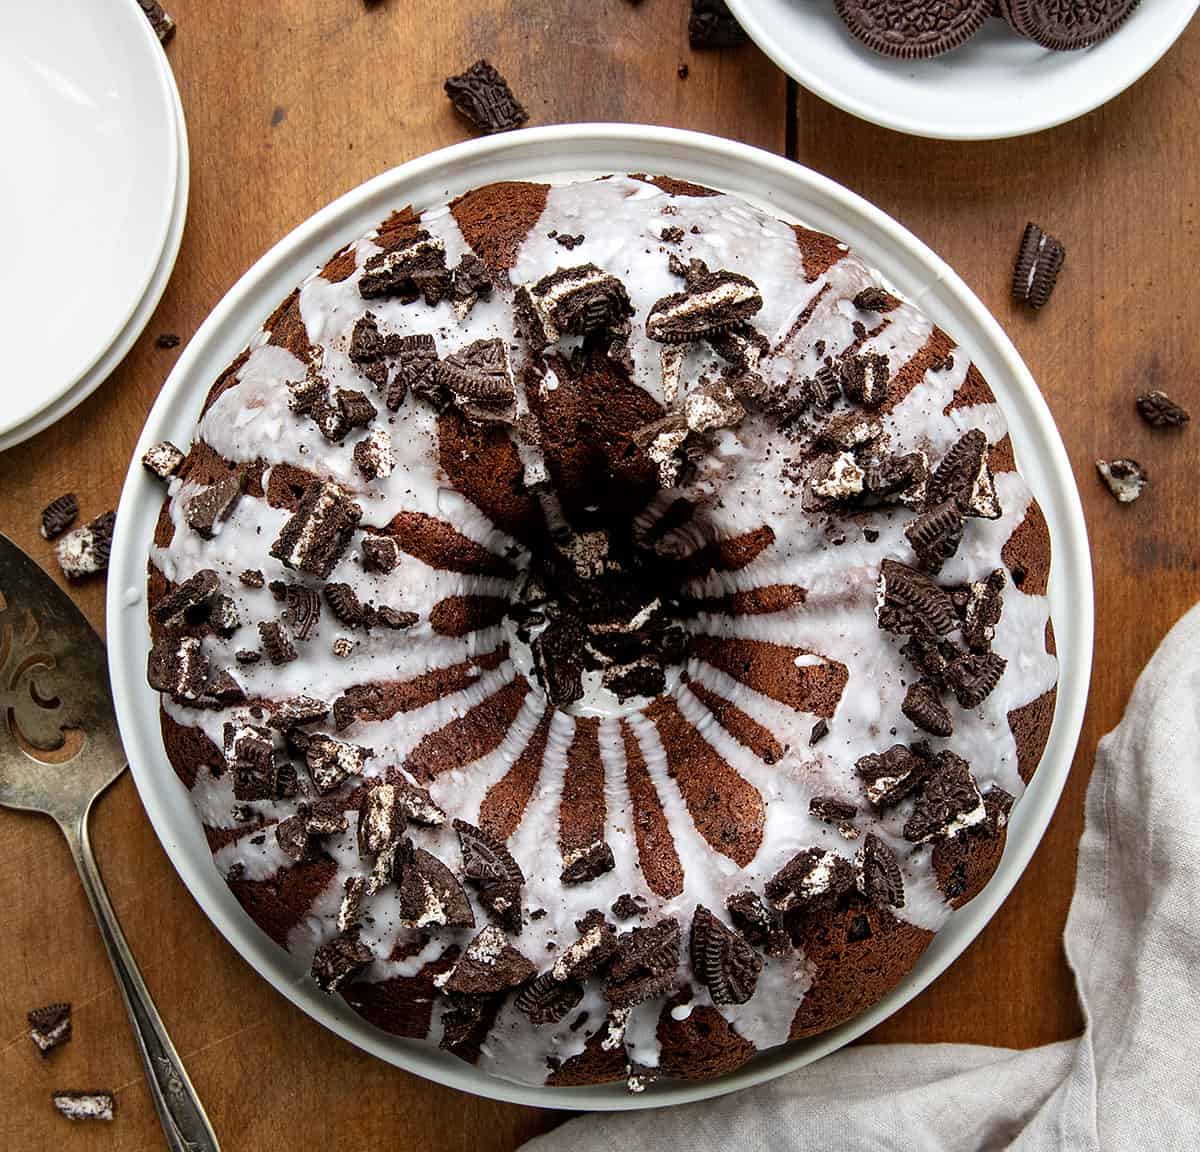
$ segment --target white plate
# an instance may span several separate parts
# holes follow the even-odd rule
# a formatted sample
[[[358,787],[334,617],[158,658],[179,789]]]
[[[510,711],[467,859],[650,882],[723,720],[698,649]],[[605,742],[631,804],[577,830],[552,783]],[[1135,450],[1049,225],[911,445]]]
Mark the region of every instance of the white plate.
[[[479,1095],[544,1107],[619,1109],[663,1105],[709,1097],[772,1078],[838,1048],[899,1008],[938,975],[980,931],[1019,877],[1050,819],[1071,763],[1087,694],[1092,645],[1092,583],[1086,534],[1079,497],[1061,440],[1035,382],[996,322],[958,277],[914,236],[869,203],[810,170],[744,145],[694,133],[631,125],[575,125],[527,130],[456,145],[392,170],[345,195],[298,227],[248,271],[211,313],[178,361],[150,414],[122,493],[108,583],[109,664],[121,732],[143,804],[171,860],[205,912],[248,962],[303,1010],[364,1050],[420,1075]],[[146,558],[163,492],[136,460],[163,437],[187,444],[210,383],[246,343],[280,299],[339,246],[362,235],[397,206],[432,206],[490,180],[561,179],[619,171],[659,171],[735,193],[778,214],[839,235],[966,347],[1004,404],[1024,474],[1045,510],[1054,544],[1050,596],[1061,665],[1057,713],[1041,769],[1014,812],[1002,865],[985,891],[950,920],[903,983],[870,1011],[826,1035],[762,1054],[738,1072],[712,1082],[658,1084],[632,1098],[621,1085],[550,1089],[518,1085],[491,1077],[423,1044],[392,1037],[367,1024],[340,1001],[317,992],[302,967],[261,933],[233,898],[215,868],[190,800],[167,762],[158,731],[158,697],[145,683],[148,640],[144,596]]]
[[[174,202],[165,244],[146,291],[130,318],[115,340],[92,367],[72,386],[55,400],[39,410],[36,415],[6,432],[0,433],[0,452],[28,439],[56,422],[72,410],[103,383],[122,361],[145,328],[161,299],[174,268],[184,230],[190,187],[188,142],[182,105],[170,63],[161,49],[158,54],[170,91],[177,144],[177,178]]]
[[[0,167],[0,238],[8,267],[20,273],[0,278],[0,310],[10,331],[21,335],[7,344],[6,376],[11,383],[0,389],[0,435],[20,427],[72,390],[117,339],[146,294],[164,250],[177,199],[179,142],[173,85],[164,69],[161,47],[135,0],[41,0],[37,3],[5,5],[5,34],[0,39],[0,105],[8,109],[1,138],[8,162]]]
[[[1144,0],[1122,27],[1104,42],[1080,52],[1051,52],[1012,32],[1004,20],[993,19],[966,45],[933,60],[905,61],[887,58],[869,50],[851,36],[834,9],[833,0],[728,0],[729,7],[751,37],[783,70],[816,95],[858,117],[910,134],[947,139],[996,139],[1036,132],[1081,116],[1120,94],[1151,68],[1182,33],[1197,8],[1197,0]]]

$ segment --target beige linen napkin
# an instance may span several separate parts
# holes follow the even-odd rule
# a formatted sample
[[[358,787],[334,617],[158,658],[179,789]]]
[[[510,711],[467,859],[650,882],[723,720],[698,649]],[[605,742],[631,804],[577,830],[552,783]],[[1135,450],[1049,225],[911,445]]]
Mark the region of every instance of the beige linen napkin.
[[[1120,726],[1101,741],[1086,801],[1086,824],[1080,844],[1076,888],[1065,932],[1066,954],[1074,972],[1087,1026],[1081,1038],[1027,1051],[960,1045],[885,1045],[848,1048],[764,1086],[703,1103],[662,1110],[580,1117],[524,1146],[526,1152],[695,1152],[782,1152],[786,1150],[917,1149],[922,1150],[1041,1149],[1200,1149],[1200,707],[1200,611],[1198,605],[1176,624],[1139,678]]]

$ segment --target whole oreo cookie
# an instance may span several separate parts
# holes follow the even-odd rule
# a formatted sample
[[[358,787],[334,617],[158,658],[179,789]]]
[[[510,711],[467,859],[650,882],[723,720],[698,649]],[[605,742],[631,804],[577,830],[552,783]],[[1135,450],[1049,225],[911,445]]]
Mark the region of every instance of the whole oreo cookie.
[[[1106,38],[1119,28],[1138,6],[1141,0],[999,0],[1002,13],[1014,31],[1052,50],[1075,50],[1088,47]]]
[[[992,11],[992,0],[835,0],[836,10],[851,33],[866,46],[881,54],[902,59],[921,59],[937,56],[956,48],[973,36],[985,23]]]

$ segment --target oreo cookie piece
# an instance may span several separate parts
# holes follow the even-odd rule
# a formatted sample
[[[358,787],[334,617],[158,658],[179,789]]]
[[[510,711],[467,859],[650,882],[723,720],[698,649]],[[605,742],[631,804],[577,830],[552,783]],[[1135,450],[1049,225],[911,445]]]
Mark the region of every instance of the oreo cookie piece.
[[[469,944],[461,960],[443,978],[435,978],[445,992],[476,996],[497,994],[521,985],[537,975],[536,967],[526,957],[509,943],[503,931],[495,926],[487,926]]]
[[[697,905],[693,918],[690,939],[690,959],[696,979],[708,989],[714,1003],[720,1005],[743,1004],[754,994],[763,959],[749,944],[743,936],[728,927],[703,905]]]
[[[1173,401],[1161,390],[1153,390],[1138,396],[1136,400],[1137,409],[1142,418],[1153,427],[1180,427],[1189,421],[1190,416],[1186,409]]]
[[[978,825],[987,820],[986,808],[967,761],[951,752],[943,750],[933,758],[930,771],[903,829],[903,838],[915,844],[953,836],[958,832]]]
[[[893,852],[875,833],[867,833],[856,861],[859,869],[857,883],[860,892],[870,900],[882,907],[902,907],[905,902],[903,876],[898,862]]]
[[[403,868],[400,884],[400,906],[403,926],[415,928],[438,927],[474,927],[475,919],[467,894],[450,869],[440,860],[424,849],[416,848]]]
[[[671,271],[685,279],[685,292],[671,294],[656,301],[646,318],[646,334],[652,340],[664,343],[683,343],[715,335],[747,320],[762,308],[763,298],[755,282],[744,275],[724,270],[711,272],[702,261],[694,260],[686,266],[673,255],[669,260]]]
[[[927,746],[922,743],[909,747],[897,744],[881,753],[867,754],[856,762],[856,773],[864,782],[868,801],[877,808],[890,806],[900,801],[923,782],[930,768],[930,759]]]
[[[1050,297],[1065,259],[1065,247],[1055,238],[1030,221],[1024,231],[1013,275],[1012,292],[1014,297],[1027,303],[1036,310],[1044,306]]]
[[[157,0],[138,0],[139,5],[149,21],[153,30],[161,43],[167,43],[173,36],[176,29],[176,23]]]
[[[1107,38],[1123,24],[1138,6],[1141,0],[1000,0],[1001,13],[1016,32],[1051,50],[1066,51],[1086,48]]]
[[[1148,473],[1136,460],[1124,458],[1109,461],[1097,460],[1096,467],[1105,484],[1116,499],[1122,503],[1130,503],[1138,499],[1148,480]]]
[[[724,0],[692,0],[692,8],[688,25],[689,44],[694,49],[717,49],[734,47],[746,41],[747,35],[730,12]]]
[[[171,442],[164,440],[154,445],[143,455],[141,462],[146,469],[161,480],[166,481],[177,473],[185,458],[185,454]]]
[[[306,491],[295,512],[281,530],[269,553],[291,569],[308,572],[323,579],[328,577],[344,551],[362,515],[362,509],[335,484],[320,481],[311,485]]]
[[[464,820],[454,819],[453,827],[458,836],[463,859],[463,871],[467,879],[481,884],[507,882],[520,886],[525,880],[522,870],[503,842]]]
[[[914,725],[935,736],[945,738],[953,734],[953,721],[948,709],[942,702],[936,685],[930,679],[922,679],[910,685],[901,706],[901,711]]]
[[[449,391],[453,399],[470,415],[480,408],[491,410],[502,410],[510,406],[515,398],[515,388],[506,347],[501,339],[485,339],[472,342],[449,356],[440,363],[439,380]]]
[[[886,559],[881,562],[876,598],[876,612],[879,625],[884,630],[906,635],[921,634],[946,636],[960,626],[951,596],[927,576],[917,570],[897,561]]]
[[[649,927],[634,929],[619,936],[617,953],[611,965],[604,995],[614,1008],[627,1008],[665,994],[672,986],[679,960],[681,934],[678,920],[666,918]]]
[[[528,113],[516,99],[504,77],[485,59],[480,59],[461,74],[449,77],[444,83],[444,89],[456,111],[482,133],[491,134],[517,128],[528,119]]]
[[[356,931],[352,930],[341,934],[317,949],[312,962],[311,974],[318,987],[329,995],[336,992],[341,985],[361,972],[372,962],[373,955],[370,949],[359,941]]]
[[[76,493],[67,493],[55,499],[43,509],[41,516],[40,533],[45,540],[53,540],[69,529],[78,517],[79,509]]]
[[[575,981],[559,981],[550,971],[540,975],[521,990],[514,1000],[515,1007],[528,1016],[535,1026],[556,1023],[565,1017],[583,998],[584,986]]]
[[[54,1092],[52,1098],[54,1106],[59,1113],[67,1119],[73,1121],[99,1121],[112,1122],[115,1111],[115,1100],[112,1092],[97,1090],[65,1090]]]
[[[241,496],[245,486],[246,474],[239,472],[223,480],[204,488],[186,501],[184,509],[185,520],[196,533],[205,539],[212,539],[216,534],[220,525],[231,513]]]
[[[772,907],[784,913],[799,909],[805,909],[834,898],[854,887],[855,871],[847,859],[834,851],[811,848],[797,853],[766,884],[764,892]]]
[[[883,55],[903,59],[921,59],[935,57],[960,46],[977,33],[991,14],[991,0],[944,0],[933,5],[927,0],[835,0],[835,8],[852,35],[869,48]]]
[[[624,283],[592,263],[569,268],[561,268],[528,286],[518,289],[515,302],[517,320],[523,335],[536,350],[540,351],[567,335],[586,336],[594,332],[619,332],[633,312]]]
[[[69,1002],[61,1002],[33,1009],[27,1013],[27,1021],[30,1027],[30,1037],[42,1057],[48,1057],[52,1051],[67,1043],[72,1037],[71,1006]]]
[[[107,570],[111,549],[115,513],[107,512],[81,527],[60,538],[56,546],[56,559],[64,574],[71,580],[80,580]]]
[[[441,300],[450,286],[450,273],[447,267],[444,242],[421,229],[404,245],[372,256],[366,261],[359,283],[359,293],[365,299],[395,297],[408,305],[422,296],[431,307]]]

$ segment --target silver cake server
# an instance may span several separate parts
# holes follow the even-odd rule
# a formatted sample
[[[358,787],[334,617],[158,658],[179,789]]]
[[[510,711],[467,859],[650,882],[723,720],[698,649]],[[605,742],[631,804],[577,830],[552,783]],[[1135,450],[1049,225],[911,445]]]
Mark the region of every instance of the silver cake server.
[[[87,821],[94,800],[125,770],[126,762],[111,702],[104,645],[75,605],[32,560],[0,534],[0,806],[37,811],[53,817],[66,837],[96,919],[130,1017],[151,1094],[171,1152],[219,1152],[218,1143],[150,996],[118,924],[90,846]]]

